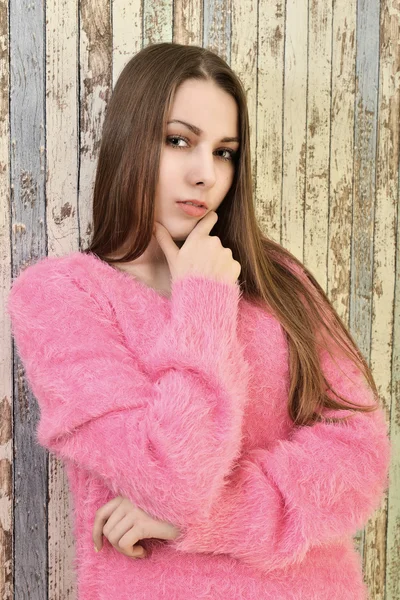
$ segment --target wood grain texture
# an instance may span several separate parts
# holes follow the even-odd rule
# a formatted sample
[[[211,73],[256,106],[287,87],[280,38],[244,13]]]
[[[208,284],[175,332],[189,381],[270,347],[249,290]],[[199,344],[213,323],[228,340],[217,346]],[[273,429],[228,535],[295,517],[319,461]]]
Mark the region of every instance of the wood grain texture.
[[[283,161],[282,208],[281,220],[282,224],[280,243],[294,254],[299,260],[303,261],[305,184],[307,123],[307,55],[308,33],[308,0],[287,0],[286,5],[284,92],[284,128]]]
[[[79,248],[78,193],[78,161],[79,157],[78,120],[78,83],[77,79],[78,59],[78,5],[76,0],[60,0],[58,3],[47,2],[46,7],[46,200],[47,254],[53,256],[61,256]],[[73,599],[76,595],[76,578],[72,566],[75,555],[75,545],[70,520],[72,505],[68,483],[63,463],[50,454],[49,459],[48,500],[48,596],[54,600]],[[66,34],[60,35],[60,26]]]
[[[317,0],[309,0],[308,53],[307,117],[306,146],[306,175],[304,221],[304,263],[311,271],[326,292],[327,286],[327,268],[329,193],[329,150],[330,126],[332,39],[332,6],[330,2],[321,2]]]
[[[357,27],[356,88],[354,166],[353,230],[352,235],[352,262],[351,307],[350,325],[363,354],[369,361],[370,355],[370,348],[372,301],[373,247],[374,233],[375,185],[376,157],[376,140],[377,120],[379,49],[379,0],[358,0]]]
[[[0,316],[0,482],[0,598],[4,599],[13,597],[13,450],[12,423],[13,377],[12,367],[13,363],[10,321],[2,310]],[[12,254],[10,244],[11,216],[10,207],[10,166],[9,156],[10,134],[9,95],[10,90],[9,81],[9,60],[8,3],[0,0],[0,305],[4,306],[10,289],[12,274]]]
[[[238,2],[233,4],[231,10],[231,26],[232,36],[230,62],[231,67],[239,77],[243,85],[246,96],[249,116],[250,132],[251,163],[253,186],[256,180],[256,170],[257,156],[256,152],[257,130],[257,33],[258,28],[257,0],[248,0],[246,4]]]
[[[378,99],[379,39],[379,0],[359,0],[357,8],[355,126],[354,138],[355,142],[353,159],[354,163],[353,219],[352,238],[350,304],[350,329],[364,357],[370,364],[371,337],[372,299],[375,193],[376,161],[376,143]],[[367,549],[364,529],[356,538],[357,548],[363,557],[364,570],[369,559],[367,555],[363,556]],[[375,586],[370,578],[367,582],[370,589]],[[374,596],[378,592],[374,588]]]
[[[280,0],[271,1],[267,0],[259,0],[258,29],[257,91],[257,142],[256,151],[257,173],[255,184],[255,204],[257,219],[263,232],[279,244],[281,237],[282,170],[283,142],[283,96],[284,74],[285,8],[285,3]]]
[[[222,57],[229,65],[231,59],[230,55],[231,49],[231,2],[228,0],[204,0],[203,7],[203,46],[214,51]]]
[[[0,223],[1,281],[0,302],[3,306],[13,278],[28,265],[45,255],[62,255],[90,243],[92,192],[105,112],[114,84],[127,61],[146,45],[163,41],[201,45],[221,54],[243,81],[249,107],[255,209],[261,229],[304,261],[316,277],[370,362],[390,427],[392,454],[389,490],[379,509],[353,540],[361,555],[370,600],[398,600],[400,596],[400,251],[399,235],[400,5],[398,0],[167,0],[60,0],[26,4],[0,0]],[[72,504],[63,465],[35,444],[34,435],[38,418],[37,403],[29,391],[22,366],[13,345],[9,321],[4,315],[0,325],[0,363],[2,387],[0,406],[0,599],[76,600]]]
[[[173,42],[182,44],[203,46],[203,4],[201,0],[175,0],[174,5],[173,41]]]
[[[392,447],[392,459],[389,477],[390,483],[388,494],[388,522],[387,527],[386,594],[386,600],[397,600],[400,596],[400,467],[400,248],[398,230],[398,224],[400,220],[400,194],[398,189],[397,206],[396,252],[395,287],[394,306],[393,350],[392,355],[392,377],[391,382],[392,398],[390,424],[390,436]]]
[[[399,135],[400,111],[400,4],[395,0],[386,0],[380,5],[379,96],[375,225],[373,307],[371,363],[390,423],[392,447],[392,460],[388,494],[382,504],[382,510],[372,521],[371,532],[371,546],[376,536],[381,542],[378,550],[385,555],[381,569],[386,566],[386,572],[374,576],[375,560],[380,560],[382,555],[372,556],[367,566],[367,576],[381,585],[380,595],[388,600],[394,600],[400,597],[400,426],[399,384],[398,295],[393,312],[396,282],[396,239],[398,220],[400,142]],[[387,530],[387,540],[383,533]]]
[[[92,210],[92,198],[96,164],[101,141],[102,128],[106,109],[112,90],[112,43],[111,8],[109,0],[80,0],[80,42],[79,46],[80,84],[80,96],[79,100],[80,124],[79,176],[78,193],[80,248],[87,247],[90,242],[92,230],[91,216]]]
[[[45,202],[45,153],[44,149],[45,137],[44,45],[43,35],[44,23],[44,14],[40,3],[9,4],[10,17],[10,128],[11,142],[10,171],[12,190],[10,210],[11,220],[11,248],[12,274],[14,278],[23,268],[46,255]],[[47,455],[45,450],[36,444],[35,433],[39,416],[38,405],[27,385],[24,370],[14,345],[13,436],[14,460],[13,518],[14,584],[14,597],[41,600],[47,596]]]
[[[331,120],[329,177],[330,181],[329,192],[329,214],[327,274],[328,278],[327,293],[339,315],[347,326],[349,325],[350,274],[353,188],[354,115],[355,93],[355,66],[356,48],[355,44],[357,0],[336,0],[333,6],[332,61]]]
[[[143,21],[143,17],[142,4],[141,0],[120,0],[112,2],[112,87],[114,88],[116,82],[123,68],[132,56],[136,54],[142,47]]]
[[[144,45],[165,41],[172,41],[172,27],[173,5],[173,0],[164,0],[161,2],[155,2],[152,0],[144,0],[143,19],[143,41]]]

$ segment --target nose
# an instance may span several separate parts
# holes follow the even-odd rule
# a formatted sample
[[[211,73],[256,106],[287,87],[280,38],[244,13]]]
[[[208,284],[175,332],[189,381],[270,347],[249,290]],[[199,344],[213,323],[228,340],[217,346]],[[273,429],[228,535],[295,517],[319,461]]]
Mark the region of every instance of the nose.
[[[194,184],[203,183],[206,188],[212,187],[216,181],[215,157],[212,152],[212,151],[205,147],[203,148],[198,147],[193,154],[192,168],[190,170],[190,181]]]

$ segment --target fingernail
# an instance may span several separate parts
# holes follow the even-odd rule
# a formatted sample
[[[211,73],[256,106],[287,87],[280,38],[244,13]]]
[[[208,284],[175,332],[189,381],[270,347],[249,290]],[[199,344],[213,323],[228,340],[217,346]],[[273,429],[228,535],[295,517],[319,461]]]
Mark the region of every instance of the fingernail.
[[[96,546],[95,544],[94,547],[95,552],[99,552],[99,551]]]

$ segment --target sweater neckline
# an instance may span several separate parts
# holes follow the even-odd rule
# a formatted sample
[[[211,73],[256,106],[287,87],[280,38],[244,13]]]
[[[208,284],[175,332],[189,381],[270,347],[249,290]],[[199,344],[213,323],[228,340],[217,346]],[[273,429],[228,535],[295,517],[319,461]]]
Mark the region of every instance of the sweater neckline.
[[[81,253],[79,254],[84,254],[93,258],[94,260],[103,265],[106,270],[111,271],[118,277],[122,280],[132,282],[140,289],[144,292],[150,293],[159,298],[163,301],[170,302],[171,298],[165,294],[160,292],[154,288],[146,284],[141,280],[136,277],[114,267],[106,261],[101,258],[97,255],[93,253]]]

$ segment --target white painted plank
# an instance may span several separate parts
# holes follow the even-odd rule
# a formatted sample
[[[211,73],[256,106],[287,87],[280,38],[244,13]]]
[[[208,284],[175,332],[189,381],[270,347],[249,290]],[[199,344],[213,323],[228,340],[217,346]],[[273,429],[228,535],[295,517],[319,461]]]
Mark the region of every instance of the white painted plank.
[[[78,170],[78,88],[76,75],[78,67],[78,9],[77,0],[60,0],[60,2],[47,2],[46,7],[46,197],[48,256],[62,256],[79,248],[79,235],[77,197]],[[75,557],[75,544],[69,516],[71,509],[70,491],[63,464],[50,453],[49,458],[48,502],[48,597],[57,600],[76,598],[76,575],[73,569],[73,561]]]
[[[308,5],[307,0],[287,0],[286,7],[285,46],[284,103],[284,128],[282,212],[282,221],[281,244],[303,262],[305,179],[306,140],[306,104]]]
[[[151,0],[144,0],[143,7],[143,45],[146,46],[150,44],[162,42],[172,42],[172,32],[173,4],[173,0],[164,0],[161,2],[155,2]]]

